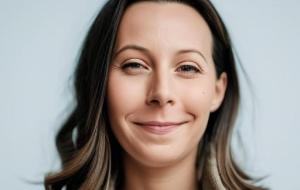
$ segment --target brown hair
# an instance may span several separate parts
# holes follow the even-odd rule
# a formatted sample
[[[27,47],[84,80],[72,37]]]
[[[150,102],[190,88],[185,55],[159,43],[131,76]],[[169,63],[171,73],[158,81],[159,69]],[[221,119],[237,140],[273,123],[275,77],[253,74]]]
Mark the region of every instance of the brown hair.
[[[48,174],[45,178],[45,185],[46,189],[60,189],[65,186],[68,189],[112,189],[120,187],[122,183],[122,165],[120,153],[122,149],[112,133],[108,122],[106,100],[105,96],[106,92],[108,69],[112,58],[117,32],[122,16],[127,8],[133,3],[141,1],[135,0],[109,0],[103,7],[92,24],[83,45],[75,73],[75,81],[76,107],[63,125],[56,137],[56,144],[62,163],[62,170],[57,173]],[[254,184],[255,181],[247,175],[237,165],[232,156],[231,144],[232,134],[239,107],[240,93],[235,61],[230,38],[226,28],[221,18],[209,0],[157,0],[157,2],[167,2],[165,1],[184,3],[192,7],[199,12],[207,23],[213,35],[213,58],[218,78],[222,72],[226,72],[228,77],[228,84],[224,99],[219,109],[210,115],[207,128],[199,145],[199,152],[197,165],[201,178],[198,183],[206,183],[202,180],[213,180],[212,177],[216,172],[218,178],[225,188],[232,189],[251,189],[256,190],[265,189]],[[212,162],[215,164],[215,168],[210,167]]]

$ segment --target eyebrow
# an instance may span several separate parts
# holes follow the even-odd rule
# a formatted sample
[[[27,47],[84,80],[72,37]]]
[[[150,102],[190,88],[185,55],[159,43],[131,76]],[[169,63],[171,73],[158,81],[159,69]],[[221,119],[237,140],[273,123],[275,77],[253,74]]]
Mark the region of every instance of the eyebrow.
[[[119,49],[114,55],[115,57],[119,55],[122,52],[128,49],[132,49],[140,51],[145,53],[149,55],[150,55],[150,51],[144,47],[138,45],[130,44],[131,45],[127,45]],[[204,55],[199,50],[193,49],[183,49],[178,51],[177,50],[176,54],[193,53],[195,53],[199,55],[203,58],[206,63],[207,63],[207,61]]]

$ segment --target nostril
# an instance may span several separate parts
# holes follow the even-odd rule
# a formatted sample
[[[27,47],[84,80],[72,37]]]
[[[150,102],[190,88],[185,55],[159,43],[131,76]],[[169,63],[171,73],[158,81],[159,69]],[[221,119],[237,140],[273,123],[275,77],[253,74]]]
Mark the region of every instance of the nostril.
[[[155,91],[157,92],[148,95],[147,101],[147,105],[158,105],[163,106],[167,104],[169,104],[173,105],[175,101],[174,102],[175,98],[174,93],[172,93],[164,91]]]
[[[161,103],[157,100],[151,100],[150,103],[155,104],[159,104]]]
[[[151,105],[158,105],[162,106],[166,104],[170,104],[173,105],[174,103],[174,101],[172,100],[166,100],[168,101],[163,100],[159,100],[153,99],[155,100],[150,100],[148,104]]]

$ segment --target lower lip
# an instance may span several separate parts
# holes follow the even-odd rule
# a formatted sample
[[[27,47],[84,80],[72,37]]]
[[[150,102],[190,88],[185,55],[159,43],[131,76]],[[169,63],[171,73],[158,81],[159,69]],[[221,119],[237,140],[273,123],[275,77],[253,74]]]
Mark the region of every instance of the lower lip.
[[[154,134],[158,135],[162,135],[167,134],[173,131],[181,125],[177,125],[161,126],[145,125],[138,125],[147,131]]]

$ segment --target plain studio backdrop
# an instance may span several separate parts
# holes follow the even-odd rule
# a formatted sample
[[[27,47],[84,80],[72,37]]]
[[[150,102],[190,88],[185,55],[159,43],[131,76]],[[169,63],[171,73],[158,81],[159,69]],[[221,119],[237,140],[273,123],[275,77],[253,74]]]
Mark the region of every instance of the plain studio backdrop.
[[[0,189],[16,190],[20,189],[33,190],[44,189],[42,185],[33,185],[26,181],[42,181],[46,172],[60,168],[53,137],[72,107],[72,73],[77,60],[80,46],[94,17],[105,1],[98,0],[82,1],[77,0],[51,1],[29,0],[0,0],[0,174]],[[243,97],[242,102],[243,108],[237,124],[247,151],[247,161],[240,156],[240,160],[248,171],[259,176],[268,176],[262,183],[276,190],[291,190],[300,189],[300,184],[298,172],[300,168],[300,124],[299,117],[300,77],[298,73],[300,69],[299,55],[300,33],[300,1],[296,0],[254,0],[250,1],[224,0],[213,0],[230,32],[235,48],[252,83],[252,89],[253,95],[242,78]],[[240,143],[235,140],[235,147],[239,148]],[[243,151],[239,150],[237,154],[242,156]]]

